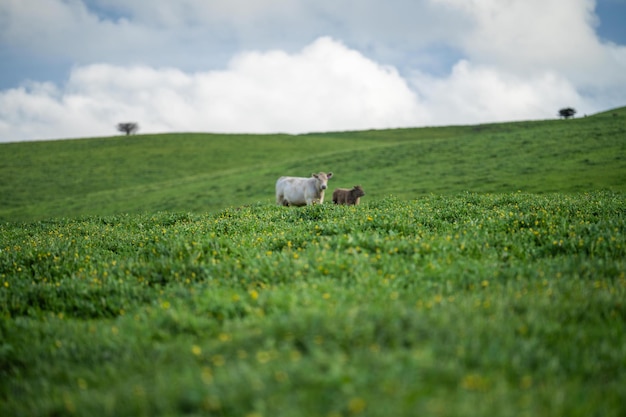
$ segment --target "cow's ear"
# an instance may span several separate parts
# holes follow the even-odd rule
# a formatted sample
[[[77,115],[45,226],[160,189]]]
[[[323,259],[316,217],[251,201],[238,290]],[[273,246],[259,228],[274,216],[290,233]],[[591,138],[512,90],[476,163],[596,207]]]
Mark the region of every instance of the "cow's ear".
[[[314,173],[313,172],[312,177],[316,178],[320,178],[317,176],[319,175]]]
[[[330,171],[327,175],[327,178],[330,179],[333,175],[332,171],[331,173]]]

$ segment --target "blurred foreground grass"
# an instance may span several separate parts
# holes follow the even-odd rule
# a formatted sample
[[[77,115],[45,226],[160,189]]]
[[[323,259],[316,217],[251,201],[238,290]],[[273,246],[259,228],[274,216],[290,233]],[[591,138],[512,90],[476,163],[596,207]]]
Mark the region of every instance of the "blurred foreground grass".
[[[294,209],[262,204],[229,209],[213,214],[164,213],[66,219],[0,226],[0,415],[15,416],[221,415],[226,416],[514,416],[624,416],[626,392],[626,201],[622,194],[596,192],[573,195],[508,193],[483,195],[467,193],[403,201],[390,197],[356,207],[324,205]]]

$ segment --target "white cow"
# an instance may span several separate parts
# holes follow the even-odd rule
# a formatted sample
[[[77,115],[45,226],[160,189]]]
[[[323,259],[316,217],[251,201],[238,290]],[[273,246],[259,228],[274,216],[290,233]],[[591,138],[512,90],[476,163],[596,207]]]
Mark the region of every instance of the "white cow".
[[[276,183],[276,201],[278,205],[289,206],[300,206],[316,204],[322,204],[324,199],[324,192],[327,188],[328,180],[333,176],[332,172],[327,173],[321,172],[308,178],[302,177],[295,177],[283,176],[278,179]]]

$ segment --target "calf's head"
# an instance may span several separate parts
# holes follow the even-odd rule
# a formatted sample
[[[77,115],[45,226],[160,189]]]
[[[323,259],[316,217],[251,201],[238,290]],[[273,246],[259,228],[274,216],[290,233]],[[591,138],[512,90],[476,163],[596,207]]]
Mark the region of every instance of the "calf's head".
[[[333,175],[332,171],[328,173],[321,172],[316,174],[312,174],[312,177],[316,178],[318,183],[319,190],[323,190],[327,189],[327,185],[328,181]]]
[[[365,193],[363,189],[360,185],[357,185],[353,187],[352,191],[352,195],[356,198],[357,198],[361,197],[365,195]]]

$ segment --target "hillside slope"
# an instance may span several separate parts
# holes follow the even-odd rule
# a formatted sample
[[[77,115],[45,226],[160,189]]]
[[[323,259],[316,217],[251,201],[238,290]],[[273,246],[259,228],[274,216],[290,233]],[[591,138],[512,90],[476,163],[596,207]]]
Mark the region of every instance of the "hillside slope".
[[[259,202],[273,202],[275,179],[281,175],[307,176],[321,170],[335,172],[330,188],[362,184],[367,194],[363,202],[392,194],[399,198],[408,199],[432,193],[449,194],[462,191],[483,192],[503,192],[521,190],[534,193],[553,192],[574,192],[602,189],[626,192],[626,107],[580,119],[490,124],[486,125],[328,133],[301,135],[259,135],[169,134],[4,144],[0,146],[0,221],[27,221],[53,217],[70,217],[82,215],[148,212],[167,210],[202,212]]]

